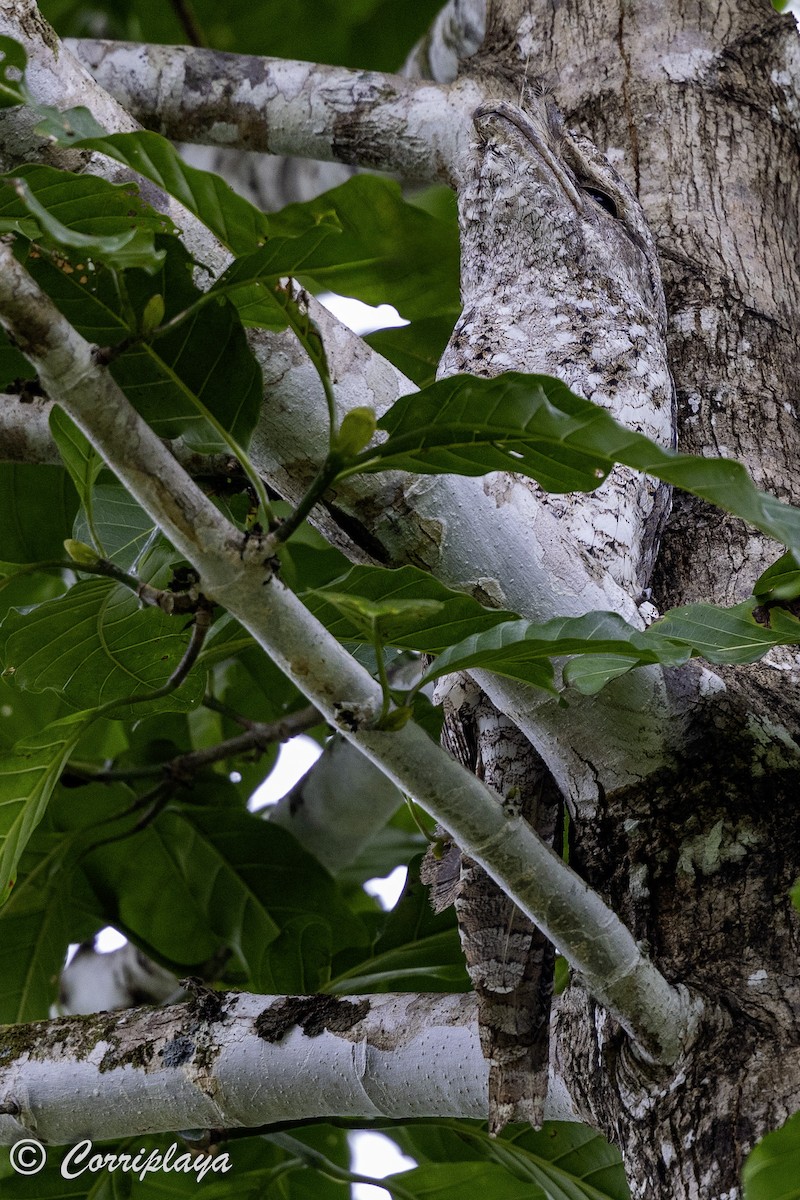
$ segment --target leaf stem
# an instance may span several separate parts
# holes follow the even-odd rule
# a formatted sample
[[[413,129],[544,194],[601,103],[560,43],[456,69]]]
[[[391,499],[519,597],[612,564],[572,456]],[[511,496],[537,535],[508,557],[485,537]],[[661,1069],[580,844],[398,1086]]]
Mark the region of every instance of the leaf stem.
[[[335,1163],[326,1156],[308,1146],[298,1139],[283,1133],[266,1134],[266,1139],[288,1152],[303,1160],[305,1165],[314,1169],[324,1176],[341,1183],[360,1183],[384,1188],[399,1200],[418,1200],[412,1192],[388,1178],[381,1179],[356,1173]]]
[[[272,537],[276,544],[285,543],[299,527],[332,483],[339,473],[342,459],[334,452],[330,452],[324,461],[307,491],[289,517],[274,529]]]

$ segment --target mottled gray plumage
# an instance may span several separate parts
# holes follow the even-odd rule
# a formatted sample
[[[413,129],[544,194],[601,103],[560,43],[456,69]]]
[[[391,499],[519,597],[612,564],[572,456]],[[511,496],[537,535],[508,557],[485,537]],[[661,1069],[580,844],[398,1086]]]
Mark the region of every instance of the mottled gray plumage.
[[[573,390],[610,410],[619,421],[668,446],[674,443],[674,393],[664,351],[665,305],[654,243],[637,200],[618,174],[587,139],[566,131],[550,95],[528,87],[524,109],[503,99],[484,104],[474,114],[476,137],[458,195],[462,252],[462,313],[440,363],[440,377],[461,371],[492,376],[507,370],[546,373],[564,380]],[[602,487],[592,494],[542,495],[542,502],[565,523],[577,545],[637,597],[647,585],[662,524],[669,510],[669,488],[628,468],[616,467]],[[500,476],[487,479],[501,504],[509,482]]]
[[[430,885],[431,903],[437,912],[454,903],[467,967],[478,1000],[481,1046],[489,1065],[489,1128],[496,1135],[509,1121],[526,1121],[538,1127],[543,1119],[548,1076],[550,1003],[552,994],[554,952],[550,943],[477,863],[466,857],[443,832],[438,853],[429,852],[423,864],[422,880]],[[538,755],[513,723],[493,706],[472,682],[460,676],[460,686],[449,692],[442,741],[451,754],[491,786],[503,800],[504,806],[525,817],[551,845],[559,824],[560,796]],[[452,702],[456,694],[461,702],[455,708]]]

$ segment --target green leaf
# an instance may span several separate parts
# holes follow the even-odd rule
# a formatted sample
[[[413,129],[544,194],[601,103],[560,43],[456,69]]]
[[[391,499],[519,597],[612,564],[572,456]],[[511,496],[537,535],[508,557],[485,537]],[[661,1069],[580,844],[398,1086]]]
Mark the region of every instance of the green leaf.
[[[7,903],[0,912],[0,1023],[46,1020],[57,997],[59,975],[70,943],[90,937],[98,929],[98,920],[93,911],[92,898],[79,873],[75,874],[72,850],[61,834],[51,832],[44,838],[42,834],[47,817],[35,832],[22,859],[20,875]],[[97,792],[104,791],[105,811],[108,805],[108,789],[97,785]]]
[[[191,280],[192,261],[178,239],[167,237],[160,239],[167,252],[162,268],[153,276],[137,269],[125,272],[127,302],[123,305],[113,273],[102,268],[88,275],[60,271],[45,259],[29,260],[28,269],[74,327],[89,340],[101,346],[113,346],[138,331],[145,311],[154,294],[163,297],[167,320],[191,310],[184,321],[150,343],[136,342],[112,361],[110,371],[133,404],[158,435],[167,438],[182,436],[202,453],[229,449],[213,422],[218,421],[242,446],[247,444],[259,414],[263,391],[261,370],[250,348],[235,309],[225,298],[209,304]]]
[[[691,604],[668,611],[661,620],[655,622],[644,635],[646,641],[667,638],[674,643],[691,649],[692,654],[703,657],[709,662],[742,664],[757,661],[773,646],[800,642],[800,621],[779,611],[771,611],[769,627],[758,624],[753,617],[753,601],[746,601],[741,604],[727,609],[705,604]]]
[[[140,943],[153,947],[158,957],[184,968],[196,967],[228,947],[246,971],[248,988],[266,992],[316,991],[327,981],[331,954],[364,941],[365,933],[327,872],[286,832],[250,814],[228,808],[189,805],[165,811],[146,829],[123,841],[103,847],[94,853],[87,869],[94,886],[105,898],[108,917],[117,927],[132,933]]]
[[[508,1186],[494,1171],[502,1171],[506,1179],[524,1182],[529,1190],[527,1194],[550,1200],[631,1200],[618,1152],[595,1131],[576,1123],[547,1122],[539,1132],[520,1125],[509,1126],[497,1139],[490,1138],[484,1126],[471,1122],[434,1120],[416,1125],[392,1129],[392,1136],[422,1164],[444,1162],[476,1166],[491,1164],[495,1170],[486,1178],[488,1186],[502,1188]],[[406,1176],[398,1176],[405,1184]]]
[[[93,176],[75,177],[81,181],[72,186],[69,174],[42,167],[34,170],[38,174],[25,177],[22,172],[2,177],[16,194],[25,210],[33,217],[40,232],[52,243],[117,269],[138,267],[152,274],[158,269],[166,252],[155,248],[153,230],[135,224],[132,211],[134,190],[130,185],[115,186]],[[60,220],[53,212],[65,204],[72,205],[77,194],[86,199],[87,189],[95,209],[94,226],[107,229],[105,233],[84,233]],[[27,226],[15,221],[9,222],[4,205],[0,209],[0,231],[5,232],[9,229],[25,230]],[[47,184],[41,186],[39,172],[49,172]],[[127,206],[127,214],[112,212],[115,200],[117,209]]]
[[[671,610],[644,631],[637,630],[617,614],[598,612],[575,618],[556,618],[546,623],[528,622],[509,613],[485,608],[470,596],[450,590],[417,568],[356,567],[330,585],[303,596],[308,607],[340,641],[360,642],[371,637],[372,624],[377,621],[381,638],[385,644],[439,655],[425,674],[426,682],[459,670],[480,667],[553,691],[552,657],[576,655],[564,668],[564,682],[585,694],[594,694],[611,680],[642,664],[678,665],[695,655],[714,663],[750,663],[762,657],[773,646],[800,642],[800,621],[779,610],[771,610],[769,627],[754,621],[752,600],[728,609],[698,603]]]
[[[66,471],[60,467],[28,464],[0,463],[0,507],[3,517],[0,539],[0,558],[6,563],[30,563],[63,558],[63,543],[72,533],[75,514],[78,507],[78,497]]]
[[[462,1200],[466,1196],[481,1197],[485,1200],[548,1200],[547,1193],[525,1181],[509,1174],[495,1164],[484,1162],[453,1162],[427,1164],[387,1178],[393,1181],[421,1200]]]
[[[798,879],[790,893],[791,900],[796,909],[800,910],[800,879]]]
[[[419,880],[420,854],[410,865],[408,878],[403,894],[395,907],[386,917],[383,929],[368,957],[358,959],[345,967],[343,963],[337,964],[341,969],[326,991],[341,994],[396,991],[467,991],[471,986],[466,970],[453,908],[435,915],[429,901],[428,890]]]
[[[0,109],[12,107],[25,103],[27,98],[27,91],[23,84],[24,74],[27,63],[27,55],[22,45],[10,37],[0,35]]]
[[[54,406],[50,414],[49,421],[50,429],[62,459],[76,488],[86,515],[89,526],[93,527],[93,489],[98,476],[104,465],[103,459],[94,449],[86,437],[61,408]],[[96,549],[103,551],[102,543]]]
[[[305,230],[310,222],[328,221],[333,214],[343,233],[318,245],[313,261],[301,272],[312,277],[316,283],[373,305],[389,301],[407,319],[445,314],[454,321],[459,309],[459,247],[457,222],[444,222],[404,200],[398,183],[371,175],[356,175],[345,183],[308,202],[290,205],[269,218],[272,234],[296,234]]]
[[[441,653],[425,674],[424,681],[430,681],[450,672],[482,666],[502,675],[524,680],[552,692],[552,668],[549,661],[553,656],[590,652],[610,653],[629,657],[630,666],[651,662],[683,663],[690,655],[690,650],[651,637],[652,647],[646,639],[646,634],[640,633],[615,613],[591,613],[579,618],[557,618],[545,623],[528,622],[520,619],[499,624],[483,632],[470,635]]]
[[[800,554],[800,511],[756,489],[742,464],[726,459],[710,459],[678,454],[617,423],[606,410],[573,394],[563,382],[544,376],[510,372],[489,380],[461,375],[442,380],[417,393],[399,399],[378,423],[389,439],[361,455],[360,465],[344,473],[396,469],[420,473],[478,475],[498,470],[511,471],[533,478],[548,492],[591,491],[599,485],[616,463],[621,463],[671,483],[733,513]]]
[[[800,1200],[800,1113],[796,1113],[788,1119],[782,1127],[766,1135],[753,1149],[746,1160],[743,1170],[743,1200]]]
[[[788,601],[800,597],[800,566],[792,552],[783,555],[760,576],[753,588],[753,594],[760,601]]]
[[[287,323],[285,307],[275,296],[273,289],[278,280],[286,276],[313,271],[320,245],[332,235],[340,232],[340,225],[328,214],[325,219],[290,237],[274,236],[257,250],[236,259],[209,291],[208,296],[228,296],[235,305],[244,324],[279,329],[285,328]]]
[[[26,614],[12,609],[0,627],[0,657],[6,677],[22,690],[33,692],[56,691],[68,705],[85,710],[132,697],[143,697],[163,686],[183,657],[189,640],[184,619],[171,617],[155,608],[141,609],[137,598],[130,590],[108,579],[94,579],[78,583],[60,598],[40,604]],[[200,703],[205,689],[205,671],[195,670],[175,692],[151,703],[160,709],[188,710]],[[143,715],[152,709],[144,702],[131,708],[121,705],[116,715]]]
[[[358,629],[361,636],[369,641],[374,631],[382,632],[385,626],[391,625],[402,637],[402,631],[414,631],[420,621],[425,623],[441,614],[444,605],[438,600],[413,599],[397,599],[374,601],[361,596],[326,589],[324,594],[326,602],[336,608]]]
[[[269,219],[260,210],[233,191],[229,184],[213,173],[197,169],[184,163],[171,143],[156,133],[143,131],[108,135],[93,129],[87,137],[80,110],[64,112],[60,127],[51,119],[42,130],[62,145],[97,151],[127,166],[155,184],[177,200],[213,232],[220,242],[235,254],[244,254],[263,244],[269,235]]]
[[[394,569],[357,566],[325,588],[302,595],[307,606],[341,641],[361,641],[364,637],[363,620],[368,612],[381,613],[381,635],[385,643],[402,648],[435,653],[474,632],[479,632],[515,618],[515,614],[486,608],[472,597],[448,588],[426,572],[411,566]],[[415,614],[414,604],[421,606]]]
[[[93,714],[79,712],[58,720],[39,732],[23,740],[12,749],[0,755],[0,902],[4,901],[13,882],[19,859],[32,833],[43,817],[52,792],[64,765],[86,727],[93,719]]]
[[[557,618],[545,623],[511,620],[470,636],[442,651],[423,677],[426,682],[452,672],[479,666],[550,690],[552,674],[547,660],[560,655],[582,655],[564,667],[564,681],[583,693],[594,694],[610,680],[637,666],[658,663],[665,666],[678,666],[694,655],[719,664],[748,663],[758,660],[773,646],[800,643],[800,622],[779,610],[772,610],[770,628],[759,624],[753,619],[753,601],[727,609],[698,603],[671,610],[643,632],[634,629],[617,614],[608,612],[590,613],[578,618]]]
[[[452,333],[460,310],[456,308],[449,313],[439,316],[414,320],[409,325],[378,330],[367,335],[364,340],[376,351],[395,365],[403,374],[420,388],[427,387],[435,381],[439,362]]]
[[[96,484],[93,493],[93,506],[94,528],[104,548],[105,556],[125,570],[135,570],[140,577],[145,577],[143,566],[145,560],[158,541],[158,531],[152,519],[118,482]],[[80,512],[76,518],[73,531],[76,540],[83,541],[91,540],[92,532],[89,528],[85,512]]]

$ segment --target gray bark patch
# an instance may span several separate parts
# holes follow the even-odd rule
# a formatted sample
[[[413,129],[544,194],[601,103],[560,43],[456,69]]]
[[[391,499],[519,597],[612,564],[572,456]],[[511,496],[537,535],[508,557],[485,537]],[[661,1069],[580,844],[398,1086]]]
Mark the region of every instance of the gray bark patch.
[[[255,1030],[259,1037],[270,1043],[279,1042],[294,1026],[299,1026],[308,1037],[316,1037],[324,1032],[343,1033],[348,1031],[365,1018],[370,1009],[369,1001],[365,999],[356,1002],[344,1000],[329,996],[311,996],[307,997],[285,997],[262,1012],[255,1022]]]

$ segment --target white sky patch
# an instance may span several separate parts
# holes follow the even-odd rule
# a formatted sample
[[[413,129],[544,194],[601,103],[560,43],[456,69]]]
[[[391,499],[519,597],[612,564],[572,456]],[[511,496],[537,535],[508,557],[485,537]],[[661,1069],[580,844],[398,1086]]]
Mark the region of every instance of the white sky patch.
[[[383,304],[377,307],[371,306],[360,301],[333,293],[322,293],[317,297],[320,303],[342,322],[360,336],[380,329],[408,325],[408,321],[402,318],[394,307],[388,304]]]
[[[109,953],[127,944],[127,938],[114,928],[109,926],[104,928],[95,937],[95,949],[101,953]],[[68,965],[79,948],[79,943],[73,943],[68,946],[64,966]]]
[[[322,752],[318,743],[304,734],[290,739],[282,745],[275,765],[270,773],[253,794],[248,802],[248,809],[253,812],[275,803],[290,790],[315,762]]]
[[[376,1132],[360,1132],[351,1134],[350,1141],[352,1157],[351,1170],[355,1173],[380,1178],[413,1168],[418,1164],[412,1159],[402,1154],[396,1144],[384,1135]],[[390,1200],[390,1195],[384,1188],[359,1183],[352,1185],[352,1200]]]
[[[123,946],[127,943],[127,939],[113,927],[105,927],[97,936],[95,940],[95,948],[102,953],[109,953]]]
[[[369,895],[377,897],[385,910],[392,910],[399,899],[405,885],[407,876],[407,870],[405,866],[398,866],[386,877],[371,879],[365,882],[364,889]]]

